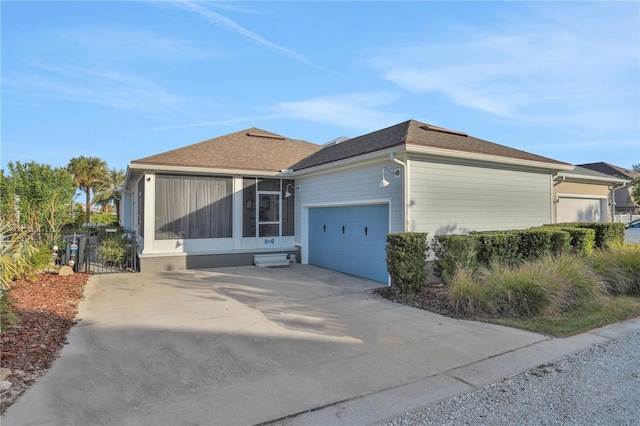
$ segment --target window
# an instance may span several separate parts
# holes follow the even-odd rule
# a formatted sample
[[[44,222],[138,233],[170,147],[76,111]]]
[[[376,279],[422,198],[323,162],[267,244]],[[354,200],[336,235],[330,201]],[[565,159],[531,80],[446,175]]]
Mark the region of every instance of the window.
[[[156,240],[177,239],[227,238],[232,237],[232,179],[227,177],[156,175]]]

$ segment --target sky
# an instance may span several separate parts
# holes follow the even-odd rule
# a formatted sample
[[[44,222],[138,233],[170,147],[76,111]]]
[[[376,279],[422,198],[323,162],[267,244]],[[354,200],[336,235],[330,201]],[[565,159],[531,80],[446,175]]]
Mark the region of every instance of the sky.
[[[20,160],[65,167],[71,158],[82,155],[103,158],[110,168],[126,169],[128,162],[252,127],[320,144],[342,136],[355,137],[411,119],[464,132],[476,137],[576,165],[602,161],[628,168],[640,162],[640,2],[457,2],[361,2],[65,1],[4,1],[0,2],[1,35],[0,139],[1,167]]]

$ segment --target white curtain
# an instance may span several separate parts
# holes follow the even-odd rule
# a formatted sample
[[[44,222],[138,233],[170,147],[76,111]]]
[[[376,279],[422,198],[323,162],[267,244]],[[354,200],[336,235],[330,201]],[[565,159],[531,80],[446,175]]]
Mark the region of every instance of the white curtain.
[[[156,175],[156,239],[173,239],[230,238],[232,234],[232,179],[228,177],[213,177],[162,175]]]

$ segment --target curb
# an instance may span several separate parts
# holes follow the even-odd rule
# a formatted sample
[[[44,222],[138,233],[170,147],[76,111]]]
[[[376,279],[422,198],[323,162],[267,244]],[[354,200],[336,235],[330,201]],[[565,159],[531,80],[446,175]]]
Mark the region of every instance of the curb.
[[[324,424],[377,424],[400,416],[409,412],[429,407],[456,396],[469,393],[501,380],[533,369],[539,366],[552,363],[562,358],[582,351],[594,344],[601,344],[627,335],[640,330],[640,317],[565,338],[551,338],[507,352],[392,388],[314,409],[301,413],[293,414],[288,418],[276,420],[262,424],[293,425]]]

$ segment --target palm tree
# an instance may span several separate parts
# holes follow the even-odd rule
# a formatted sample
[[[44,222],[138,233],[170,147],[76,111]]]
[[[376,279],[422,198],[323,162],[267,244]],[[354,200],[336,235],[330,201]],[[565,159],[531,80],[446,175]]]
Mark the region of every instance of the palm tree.
[[[107,165],[105,161],[97,157],[89,157],[80,156],[71,159],[67,168],[74,178],[74,182],[75,186],[86,193],[86,204],[85,206],[87,219],[90,223],[91,191],[98,189],[98,183],[104,179],[108,172]]]
[[[97,188],[92,201],[93,203],[101,206],[106,211],[113,201],[116,216],[119,220],[119,212],[120,200],[116,192],[116,189],[123,186],[125,181],[125,174],[124,170],[118,170],[115,168],[109,170],[103,179],[98,182]]]

